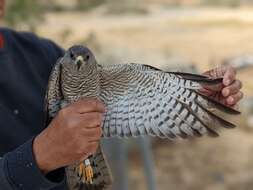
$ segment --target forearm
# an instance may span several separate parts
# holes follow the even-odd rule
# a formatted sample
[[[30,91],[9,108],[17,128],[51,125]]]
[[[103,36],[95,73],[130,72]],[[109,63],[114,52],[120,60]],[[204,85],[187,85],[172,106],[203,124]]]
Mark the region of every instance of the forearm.
[[[59,186],[63,186],[65,179],[64,170],[63,168],[50,173],[47,177],[42,173],[38,167],[33,155],[33,148],[32,150],[33,138],[24,144],[19,147],[15,150],[4,155],[0,161],[0,189],[11,190],[16,190],[31,189],[35,190],[40,189],[51,189]]]

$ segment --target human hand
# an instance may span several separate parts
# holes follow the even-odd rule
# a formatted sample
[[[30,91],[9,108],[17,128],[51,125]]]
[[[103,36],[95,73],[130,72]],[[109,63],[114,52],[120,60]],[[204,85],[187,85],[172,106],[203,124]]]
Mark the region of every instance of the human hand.
[[[223,77],[223,79],[222,84],[211,86],[203,86],[203,88],[199,90],[202,93],[222,103],[235,109],[238,109],[238,102],[243,98],[243,94],[241,90],[242,86],[242,85],[241,81],[236,78],[236,72],[235,68],[231,67],[220,67],[207,71],[203,74],[209,77],[214,78],[219,78]]]
[[[74,103],[66,107],[59,111],[57,115],[46,129],[40,134],[36,137],[33,144],[33,148],[35,159],[39,167],[43,173],[47,173],[54,170],[74,163],[86,159],[90,155],[95,153],[99,143],[102,133],[101,124],[104,111],[105,113],[105,108],[103,104],[99,101],[94,99],[85,99]]]

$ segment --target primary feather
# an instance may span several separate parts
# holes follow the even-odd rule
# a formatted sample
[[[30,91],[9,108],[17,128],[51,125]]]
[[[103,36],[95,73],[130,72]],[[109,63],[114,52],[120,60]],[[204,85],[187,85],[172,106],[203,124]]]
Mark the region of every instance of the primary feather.
[[[95,57],[89,49],[81,46],[74,46],[68,50],[64,56],[58,61],[52,74],[47,95],[48,97],[47,102],[49,117],[53,118],[56,112],[60,109],[59,102],[63,102],[71,103],[83,97],[96,97],[103,101],[107,109],[102,126],[104,137],[134,137],[142,135],[147,135],[171,139],[178,137],[186,138],[192,136],[201,136],[205,134],[212,136],[218,136],[217,130],[219,127],[232,128],[236,126],[215,113],[216,110],[231,114],[240,114],[236,111],[207,97],[199,92],[202,85],[214,85],[222,82],[222,79],[212,79],[205,76],[187,73],[171,72],[165,72],[151,66],[138,64],[130,64],[107,66],[103,67],[97,64]],[[98,150],[98,155],[93,156],[94,164],[97,168],[97,179],[94,185],[103,184],[103,188],[108,186],[111,181],[109,175],[102,152]],[[99,154],[100,162],[95,159]]]

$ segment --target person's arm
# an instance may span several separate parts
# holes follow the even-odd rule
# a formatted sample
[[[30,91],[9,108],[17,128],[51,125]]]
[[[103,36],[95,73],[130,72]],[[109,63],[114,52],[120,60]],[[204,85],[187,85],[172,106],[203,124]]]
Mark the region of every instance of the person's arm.
[[[58,186],[62,186],[65,181],[65,173],[63,168],[54,171],[46,176],[41,171],[38,167],[33,154],[33,138],[28,141],[13,151],[6,154],[0,159],[0,189],[8,190],[35,189],[33,190],[40,189],[51,189]]]
[[[96,152],[102,133],[101,125],[102,121],[102,116],[105,110],[104,105],[99,101],[95,99],[85,99],[74,103],[62,109],[53,120],[48,127],[37,136],[31,139],[13,151],[5,154],[1,160],[0,175],[0,189],[9,190],[22,190],[27,189],[36,190],[43,189],[48,190],[63,185],[65,177],[64,167],[85,159],[90,155]]]

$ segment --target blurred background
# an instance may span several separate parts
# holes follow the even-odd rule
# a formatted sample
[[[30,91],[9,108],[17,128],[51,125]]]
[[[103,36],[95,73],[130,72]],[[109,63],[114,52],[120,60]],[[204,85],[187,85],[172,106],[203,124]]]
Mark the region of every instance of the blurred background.
[[[221,131],[221,138],[212,139],[207,137],[188,141],[182,140],[171,142],[166,140],[152,139],[118,141],[114,139],[114,143],[105,142],[106,150],[111,164],[121,175],[116,175],[115,179],[119,186],[113,189],[131,189],[142,190],[146,189],[173,190],[252,190],[253,184],[253,1],[249,0],[17,0],[7,0],[8,5],[4,25],[19,30],[25,30],[34,32],[40,36],[52,39],[65,49],[74,44],[82,44],[92,48],[100,64],[112,64],[133,62],[148,64],[167,70],[187,71],[200,73],[208,69],[225,64],[235,66],[238,70],[238,77],[243,81],[245,98],[241,104],[242,116],[230,119],[236,122],[239,127],[233,130]],[[120,147],[112,148],[116,141]],[[150,166],[144,170],[143,163]],[[121,158],[115,159],[115,154]],[[121,166],[117,164],[120,159]]]

